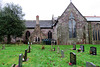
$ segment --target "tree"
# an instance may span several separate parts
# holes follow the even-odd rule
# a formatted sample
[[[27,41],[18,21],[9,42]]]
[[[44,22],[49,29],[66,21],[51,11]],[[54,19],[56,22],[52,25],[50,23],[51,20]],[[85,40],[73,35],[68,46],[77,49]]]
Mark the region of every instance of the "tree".
[[[6,37],[5,36],[7,37],[7,43],[10,43],[11,41],[11,36],[16,37],[21,37],[22,36],[23,32],[25,29],[25,23],[24,25],[25,20],[23,20],[23,16],[26,14],[23,14],[21,6],[17,5],[15,5],[12,3],[8,4],[10,3],[7,3],[6,6],[1,9],[0,14],[0,36]]]

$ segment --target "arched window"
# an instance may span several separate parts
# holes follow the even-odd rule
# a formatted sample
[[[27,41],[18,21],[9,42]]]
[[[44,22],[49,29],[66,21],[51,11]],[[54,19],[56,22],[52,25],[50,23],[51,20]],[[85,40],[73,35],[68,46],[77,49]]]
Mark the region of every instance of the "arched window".
[[[30,32],[28,30],[26,33],[26,39],[27,41],[30,35]]]
[[[100,24],[96,24],[95,26],[94,24],[93,31],[93,40],[100,40]]]
[[[48,39],[52,39],[52,32],[50,30],[48,33]]]
[[[69,19],[69,38],[75,38],[76,36],[76,24],[75,19],[72,13],[71,12]]]
[[[36,37],[35,40],[35,42],[40,42],[40,38],[38,37]]]

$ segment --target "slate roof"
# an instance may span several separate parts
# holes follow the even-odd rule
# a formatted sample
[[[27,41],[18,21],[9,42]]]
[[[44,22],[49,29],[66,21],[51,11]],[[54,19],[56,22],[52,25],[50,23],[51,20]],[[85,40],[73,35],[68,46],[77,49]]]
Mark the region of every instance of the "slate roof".
[[[88,20],[86,21],[96,22],[100,21],[100,16],[86,16],[84,17]]]
[[[52,20],[39,20],[40,28],[42,29],[46,29],[44,28],[48,29],[51,29],[52,27]],[[35,28],[36,24],[36,20],[26,20],[25,24],[26,28]]]

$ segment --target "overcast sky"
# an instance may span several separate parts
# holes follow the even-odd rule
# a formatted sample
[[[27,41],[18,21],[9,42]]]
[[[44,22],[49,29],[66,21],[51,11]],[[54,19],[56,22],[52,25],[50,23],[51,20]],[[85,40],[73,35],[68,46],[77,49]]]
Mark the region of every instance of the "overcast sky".
[[[61,15],[70,3],[70,0],[2,0],[2,4],[4,5],[6,3],[12,3],[12,2],[16,4],[18,4],[22,7],[23,11],[25,14],[25,15],[24,19],[29,20],[36,20],[36,15],[39,15],[41,21],[42,20],[51,20],[52,19],[52,15],[54,15],[56,17],[61,16]],[[97,15],[95,16],[100,16],[100,0],[72,0],[73,3],[76,7],[82,14],[84,16],[92,16]]]

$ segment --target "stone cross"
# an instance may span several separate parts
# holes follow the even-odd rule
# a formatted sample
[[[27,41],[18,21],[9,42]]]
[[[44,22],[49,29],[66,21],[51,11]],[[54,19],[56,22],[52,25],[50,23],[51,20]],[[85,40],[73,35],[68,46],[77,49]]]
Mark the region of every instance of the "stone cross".
[[[62,58],[64,58],[64,52],[65,51],[61,50]]]
[[[23,54],[20,54],[19,57],[19,62],[18,67],[22,67],[22,62]]]

